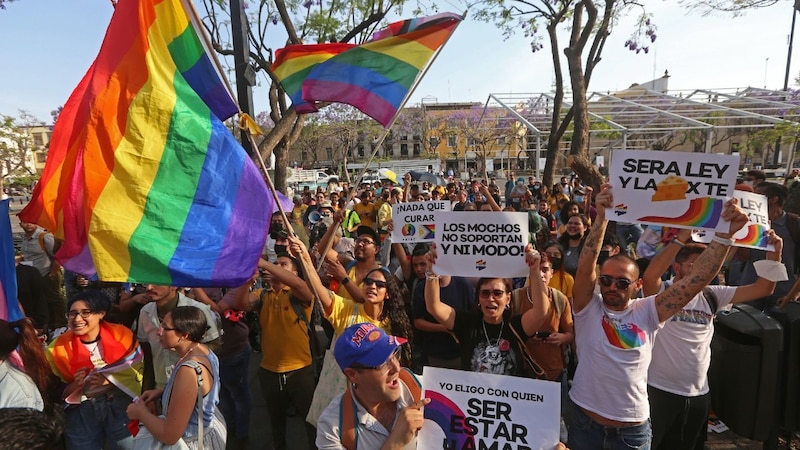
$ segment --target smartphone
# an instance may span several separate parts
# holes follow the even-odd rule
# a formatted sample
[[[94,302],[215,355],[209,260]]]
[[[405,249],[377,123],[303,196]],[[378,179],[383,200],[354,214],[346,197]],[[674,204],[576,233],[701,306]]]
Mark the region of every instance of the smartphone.
[[[534,337],[539,339],[544,340],[548,338],[551,334],[551,332],[549,331],[537,331],[539,332],[535,332]]]

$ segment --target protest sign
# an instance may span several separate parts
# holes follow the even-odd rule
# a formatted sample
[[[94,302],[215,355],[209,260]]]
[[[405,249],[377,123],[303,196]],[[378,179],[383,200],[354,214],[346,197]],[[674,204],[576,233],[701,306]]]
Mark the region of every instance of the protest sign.
[[[526,213],[518,212],[442,212],[437,215],[435,242],[437,246],[437,259],[433,270],[440,275],[454,275],[466,277],[525,277],[528,273],[528,268],[524,260],[524,250],[528,240],[528,218]]]
[[[467,450],[476,449],[517,450],[553,449],[559,442],[560,384],[556,382],[455,370],[425,367],[423,379],[423,397],[431,399],[430,403],[424,407],[425,422],[418,435],[417,449],[437,449]]]
[[[433,242],[435,237],[435,214],[438,212],[451,211],[451,205],[449,201],[424,201],[418,202],[398,203],[392,206],[393,229],[391,237],[393,243]]]
[[[733,196],[739,161],[739,156],[698,153],[616,150],[612,154],[609,182],[613,186],[614,204],[607,219],[623,222],[663,225],[680,228],[693,228],[729,232],[729,222],[720,219],[725,200]]]
[[[767,198],[763,195],[739,190],[735,190],[733,196],[738,199],[740,208],[747,214],[749,219],[747,224],[732,237],[735,239],[734,246],[758,249],[769,251],[774,251],[774,246],[767,243],[770,227],[768,215]],[[692,239],[696,242],[707,244],[711,242],[713,236],[713,232],[700,230],[692,233]]]

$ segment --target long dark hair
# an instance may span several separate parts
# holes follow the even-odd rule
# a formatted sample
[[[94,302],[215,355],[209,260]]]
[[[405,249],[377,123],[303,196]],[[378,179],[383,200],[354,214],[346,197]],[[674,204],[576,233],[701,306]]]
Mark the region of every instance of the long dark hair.
[[[588,217],[584,214],[580,213],[572,217],[576,216],[580,218],[584,226],[584,231],[582,236],[580,242],[579,246],[582,246],[589,231],[590,227]],[[564,249],[568,249],[570,246],[570,239],[565,231],[557,240],[558,242]],[[566,221],[563,223],[566,225]]]
[[[407,367],[411,362],[411,353],[412,355],[411,343],[413,339],[413,332],[410,321],[404,305],[403,296],[394,276],[386,270],[382,268],[376,268],[367,273],[365,278],[370,276],[374,272],[381,272],[386,280],[387,284],[387,295],[384,301],[382,311],[379,319],[382,321],[388,319],[390,324],[391,334],[408,339],[410,344],[403,346],[401,364]]]
[[[12,351],[18,348],[18,352],[24,365],[24,371],[33,381],[39,390],[43,398],[47,398],[51,370],[46,358],[43,346],[38,337],[34,326],[28,317],[11,323],[0,319],[0,360],[6,360]]]

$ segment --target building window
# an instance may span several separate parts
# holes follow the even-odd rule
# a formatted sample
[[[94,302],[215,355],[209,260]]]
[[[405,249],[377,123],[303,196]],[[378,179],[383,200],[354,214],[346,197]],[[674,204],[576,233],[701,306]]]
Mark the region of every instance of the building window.
[[[34,145],[37,147],[42,147],[44,144],[43,134],[41,133],[36,133],[33,135]]]
[[[359,145],[358,148],[358,156],[360,157],[364,157],[365,155],[365,149],[363,145]]]
[[[401,156],[408,156],[408,144],[402,143],[404,144],[400,144],[400,152]]]
[[[506,137],[498,137],[496,140],[496,144],[500,146],[505,145],[506,143]]]
[[[308,160],[308,154],[307,150],[302,150],[301,153],[301,158],[304,162]]]
[[[37,152],[36,155],[38,164],[39,163],[44,163],[46,162],[47,154],[43,152]]]
[[[406,141],[408,140],[408,136],[407,134],[403,134],[400,136],[400,140],[402,141]]]
[[[326,151],[327,159],[329,160],[333,160],[333,152],[332,148],[328,147],[327,149],[326,147]]]
[[[414,143],[413,146],[413,155],[415,156],[419,156],[421,152],[421,147],[419,143]]]
[[[470,137],[468,137],[466,143],[467,147],[475,147],[476,145],[476,141],[474,138]]]
[[[456,147],[457,145],[456,135],[450,135],[448,136],[447,137],[447,143],[448,147]]]

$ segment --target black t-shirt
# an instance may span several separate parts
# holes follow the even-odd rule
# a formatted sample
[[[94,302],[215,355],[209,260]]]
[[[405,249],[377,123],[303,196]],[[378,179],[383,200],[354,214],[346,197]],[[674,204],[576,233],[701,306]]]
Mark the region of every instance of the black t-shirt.
[[[457,311],[468,311],[474,303],[474,290],[465,278],[453,276],[447,286],[440,288],[440,298],[442,302],[452,307]],[[427,354],[445,358],[456,358],[460,353],[460,345],[454,341],[450,334],[442,332],[429,332],[415,331],[415,335],[423,338],[420,342]],[[438,323],[436,319],[427,311],[424,296],[426,280],[422,279],[414,289],[412,300],[413,308],[413,319],[423,319],[433,323]]]
[[[500,324],[495,325],[484,322],[482,313],[478,311],[457,311],[453,331],[458,338],[461,345],[462,370],[477,372],[519,376],[523,376],[525,371],[523,358],[520,352],[519,344],[510,327],[514,328],[521,337],[526,340],[530,337],[525,334],[522,328],[520,315],[514,316]]]

